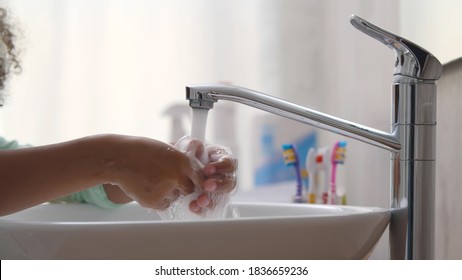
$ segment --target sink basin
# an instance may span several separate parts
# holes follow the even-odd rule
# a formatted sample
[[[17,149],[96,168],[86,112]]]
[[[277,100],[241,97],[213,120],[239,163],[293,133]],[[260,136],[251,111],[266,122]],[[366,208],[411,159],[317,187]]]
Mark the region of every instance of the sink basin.
[[[390,215],[387,209],[346,206],[281,203],[234,203],[233,206],[240,212],[240,218],[228,218],[212,220],[172,221],[162,221],[156,213],[142,208],[135,203],[131,203],[114,210],[104,210],[87,204],[43,204],[11,215],[0,217],[0,259],[362,259],[367,258],[388,224]]]

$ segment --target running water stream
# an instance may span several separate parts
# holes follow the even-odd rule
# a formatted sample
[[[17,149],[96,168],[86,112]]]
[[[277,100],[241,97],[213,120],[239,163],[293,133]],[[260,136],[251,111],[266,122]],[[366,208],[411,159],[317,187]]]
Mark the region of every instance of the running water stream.
[[[168,209],[158,212],[162,219],[167,220],[180,220],[209,219],[218,219],[228,217],[239,218],[239,213],[237,209],[230,205],[231,193],[219,194],[209,193],[208,196],[213,207],[209,208],[204,208],[200,216],[189,211],[189,203],[203,193],[201,186],[195,186],[195,192],[187,196],[182,196],[172,203]],[[191,138],[199,140],[206,145],[205,139],[208,113],[209,109],[192,108],[192,125],[190,134]],[[208,163],[208,158],[207,149],[205,149],[199,159],[204,166]]]

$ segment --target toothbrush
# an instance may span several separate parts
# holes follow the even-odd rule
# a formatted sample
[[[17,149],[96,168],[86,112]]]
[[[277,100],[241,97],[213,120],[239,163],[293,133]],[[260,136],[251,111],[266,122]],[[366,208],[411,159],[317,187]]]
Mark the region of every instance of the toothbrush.
[[[338,164],[344,164],[345,159],[346,147],[346,141],[337,141],[334,146],[332,151],[331,158],[332,169],[331,176],[331,204],[336,204],[337,195],[336,190],[336,169]]]
[[[316,152],[315,148],[310,148],[307,155],[305,165],[306,169],[308,173],[308,185],[307,196],[308,203],[310,203],[315,204],[316,202],[316,188],[317,190],[315,177],[316,175]]]
[[[308,201],[311,203],[316,203],[316,193],[322,191],[321,200],[323,204],[328,204],[328,185],[329,173],[330,165],[328,164],[329,152],[329,147],[324,147],[319,149],[311,148],[308,153],[306,160],[306,167],[309,173],[310,191],[308,195]],[[316,180],[319,173],[321,173],[324,175],[323,186],[321,190],[319,190],[319,182]]]
[[[330,165],[328,161],[330,153],[330,151],[328,147],[319,148],[316,157],[316,167],[318,171],[322,171],[322,172],[324,176],[322,192],[322,203],[324,204],[328,204],[329,192],[329,183]]]
[[[309,174],[306,168],[300,167],[300,171],[303,185],[303,192],[302,190],[303,195],[308,194],[309,192]],[[308,199],[308,195],[306,198],[306,201],[310,200]]]
[[[288,166],[294,166],[296,173],[297,186],[296,190],[296,194],[294,200],[294,202],[299,203],[303,202],[302,195],[302,180],[300,170],[299,161],[295,145],[291,144],[284,144],[282,145],[283,151],[283,155],[284,163]]]

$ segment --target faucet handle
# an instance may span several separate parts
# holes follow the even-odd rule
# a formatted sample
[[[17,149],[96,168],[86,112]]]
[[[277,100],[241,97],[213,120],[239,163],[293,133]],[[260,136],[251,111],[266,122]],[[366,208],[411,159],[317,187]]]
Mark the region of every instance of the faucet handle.
[[[355,15],[351,15],[350,21],[353,26],[364,33],[376,39],[395,51],[396,57],[394,75],[409,77],[425,80],[437,80],[441,77],[442,71],[442,66],[438,59],[429,52],[421,47],[413,43],[408,40],[387,31]]]

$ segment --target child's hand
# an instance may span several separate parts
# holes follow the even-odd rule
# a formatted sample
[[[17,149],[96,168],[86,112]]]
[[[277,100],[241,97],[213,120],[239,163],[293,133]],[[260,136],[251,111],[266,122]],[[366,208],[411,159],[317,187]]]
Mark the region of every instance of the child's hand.
[[[178,141],[175,146],[180,150],[183,150],[194,161],[198,161],[203,167],[203,183],[195,186],[202,192],[195,200],[191,201],[189,207],[190,211],[200,215],[204,208],[210,208],[214,206],[209,198],[209,193],[223,194],[233,191],[236,185],[236,179],[237,161],[233,156],[230,150],[227,148],[215,145],[208,146],[204,149],[204,144],[198,140],[185,137]]]
[[[186,196],[196,191],[202,193],[189,204],[189,210],[199,215],[205,208],[213,207],[209,197],[209,193],[223,194],[231,192],[235,188],[236,182],[236,176],[237,162],[228,149],[220,146],[209,146],[205,148],[203,143],[197,140],[185,137],[180,140],[173,146],[156,140],[134,137],[126,137],[123,143],[123,148],[119,148],[122,152],[122,156],[112,168],[117,178],[112,182],[108,182],[119,186],[127,196],[136,201],[144,207],[162,211],[181,196]]]
[[[120,187],[129,197],[138,202],[141,206],[157,210],[164,210],[181,195],[187,195],[194,192],[194,186],[204,184],[205,178],[203,168],[198,160],[193,160],[186,154],[165,143],[151,139],[135,137],[125,137],[123,144],[120,148],[120,158],[111,163],[111,159],[108,159],[108,166],[112,165],[114,180],[108,183],[114,184]]]

